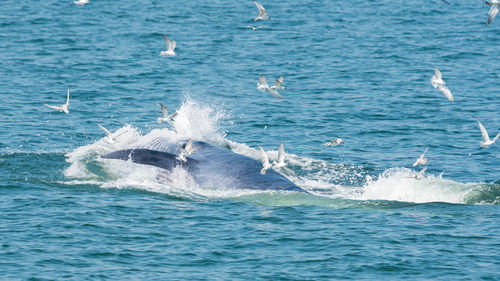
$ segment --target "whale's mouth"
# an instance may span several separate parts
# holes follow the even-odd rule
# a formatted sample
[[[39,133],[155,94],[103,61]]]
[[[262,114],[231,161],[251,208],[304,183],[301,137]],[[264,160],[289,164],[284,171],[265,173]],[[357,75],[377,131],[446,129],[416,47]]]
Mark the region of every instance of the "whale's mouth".
[[[428,173],[420,180],[414,178],[415,171],[405,168],[392,168],[382,172],[377,172],[367,167],[334,163],[330,161],[319,160],[287,153],[287,164],[294,174],[278,171],[289,180],[310,193],[307,194],[285,191],[280,192],[265,190],[236,189],[214,182],[208,187],[200,187],[186,168],[179,164],[168,170],[126,161],[106,160],[99,156],[114,151],[151,145],[166,149],[163,143],[155,143],[154,139],[164,138],[173,144],[191,138],[205,141],[255,159],[259,159],[259,150],[244,144],[228,140],[218,128],[217,123],[228,114],[215,111],[207,106],[202,106],[187,100],[179,110],[179,116],[171,127],[159,126],[142,135],[137,128],[127,125],[115,131],[120,135],[116,143],[108,144],[102,139],[88,145],[79,147],[66,155],[69,166],[64,172],[69,184],[90,183],[106,188],[131,188],[166,194],[180,198],[208,200],[212,198],[227,198],[273,205],[294,204],[307,204],[335,206],[354,205],[385,206],[387,202],[410,202],[405,204],[440,202],[460,204],[500,204],[500,184],[461,183]],[[277,147],[267,151],[271,160],[277,159]]]

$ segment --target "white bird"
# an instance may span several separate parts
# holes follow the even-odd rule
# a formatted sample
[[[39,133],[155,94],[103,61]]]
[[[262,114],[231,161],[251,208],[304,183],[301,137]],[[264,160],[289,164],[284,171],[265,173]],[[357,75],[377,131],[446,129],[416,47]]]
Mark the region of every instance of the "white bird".
[[[269,88],[273,89],[277,89],[275,90],[281,89],[285,89],[287,88],[283,86],[284,78],[283,76],[280,76],[276,81],[274,85]]]
[[[440,71],[439,71],[437,67],[435,67],[434,70],[435,70],[435,74],[433,75],[431,79],[431,83],[435,89],[436,88],[439,89],[450,101],[454,102],[454,99],[451,92],[447,86],[444,84],[446,84],[442,79],[442,75]]]
[[[176,41],[175,40],[171,40],[166,36],[168,35],[163,34],[163,37],[166,43],[166,50],[161,52],[160,54],[163,56],[175,56],[177,55],[174,50],[175,50],[176,45]]]
[[[158,123],[168,122],[177,116],[178,114],[177,112],[171,113],[173,114],[168,115],[168,110],[164,105],[163,103],[160,103],[161,109],[161,117],[158,117],[157,120]]]
[[[272,166],[269,161],[269,158],[267,154],[261,146],[259,146],[260,153],[261,159],[261,160],[263,167],[260,171],[261,174],[266,174],[268,169],[270,169]]]
[[[79,0],[77,1],[73,1],[73,3],[79,6],[82,6],[89,3],[89,0]]]
[[[282,142],[280,142],[280,144],[278,152],[278,162],[274,161],[273,160],[272,166],[276,168],[280,168],[284,170],[286,173],[294,175],[296,174],[290,169],[286,167],[287,165],[287,163],[285,163],[285,153],[284,146]]]
[[[265,91],[269,93],[273,96],[280,99],[284,100],[284,98],[279,94],[275,88],[271,88],[268,84],[267,80],[264,75],[261,75],[257,84],[257,89],[264,92]]]
[[[193,148],[192,143],[192,139],[189,139],[183,147],[179,145],[178,146],[179,151],[180,151],[179,155],[177,155],[176,159],[181,161],[185,162],[187,161],[186,156],[190,155],[199,149],[197,148]]]
[[[485,148],[492,144],[496,142],[496,140],[500,137],[500,133],[499,133],[495,136],[493,140],[490,140],[490,138],[486,130],[482,124],[478,120],[478,124],[481,131],[482,136],[484,141],[480,142],[480,146],[484,148]]]
[[[68,108],[69,104],[69,88],[67,91],[67,99],[66,103],[60,106],[57,106],[45,104],[44,105],[48,107],[59,111],[60,112],[64,112],[68,114],[69,112]]]
[[[104,140],[108,143],[111,144],[115,142],[116,142],[116,138],[113,137],[111,132],[104,127],[100,124],[97,124],[99,127],[100,128],[105,132],[107,136]]]
[[[274,160],[272,165],[277,168],[285,167],[287,165],[284,161],[285,159],[285,155],[284,146],[282,142],[280,142],[280,144],[278,152],[278,162],[275,161]]]
[[[423,157],[425,157],[425,153],[429,150],[428,149],[427,147],[424,152],[420,156],[412,166],[414,167],[418,165],[426,165],[428,161],[428,159]]]
[[[424,174],[427,169],[427,167],[424,167],[421,171],[416,174],[415,177],[417,180],[421,180],[422,179]]]
[[[271,19],[268,15],[268,13],[262,5],[255,1],[254,2],[259,11],[259,15],[258,17],[254,19],[254,21],[263,20],[271,20]]]
[[[326,146],[328,147],[342,145],[340,144],[344,144],[344,142],[341,138],[337,138],[330,141],[331,142],[326,142],[325,145]]]
[[[484,3],[487,5],[491,6],[489,11],[488,14],[488,18],[486,24],[486,26],[492,22],[496,16],[499,10],[500,2],[500,0],[492,0],[490,1],[485,1]]]
[[[247,26],[247,28],[251,28],[254,32],[255,31],[259,29],[259,26]]]

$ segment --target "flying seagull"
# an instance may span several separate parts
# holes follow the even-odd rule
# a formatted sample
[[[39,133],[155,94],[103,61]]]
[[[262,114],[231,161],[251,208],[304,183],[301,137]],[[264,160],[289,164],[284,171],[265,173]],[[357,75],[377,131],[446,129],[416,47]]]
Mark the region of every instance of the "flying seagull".
[[[490,138],[486,130],[482,124],[478,120],[478,124],[481,131],[482,136],[484,141],[480,142],[480,146],[484,148],[485,148],[492,144],[496,142],[496,140],[500,137],[500,133],[497,134],[493,139],[494,140],[490,140]]]
[[[268,15],[268,13],[262,5],[255,1],[254,2],[259,11],[259,16],[254,19],[254,21],[263,20],[271,20],[271,19]]]
[[[446,84],[442,79],[442,75],[438,68],[436,67],[434,67],[435,73],[432,77],[431,79],[431,83],[435,89],[436,88],[439,89],[450,101],[454,102],[454,99],[451,92],[447,86],[444,84]]]
[[[45,104],[44,105],[48,107],[59,111],[60,112],[64,112],[68,114],[69,112],[68,108],[69,104],[69,88],[67,91],[67,99],[66,103],[60,106],[57,106]]]
[[[488,13],[488,18],[486,24],[486,26],[492,22],[496,16],[499,10],[500,2],[500,0],[492,0],[490,1],[486,1],[484,2],[485,4],[490,6],[490,9]]]
[[[264,91],[267,92],[273,96],[280,99],[284,100],[284,98],[279,94],[275,88],[269,86],[267,80],[264,75],[261,75],[257,84],[257,89],[264,92]]]
[[[174,40],[170,40],[167,35],[163,34],[163,37],[166,43],[166,50],[161,52],[160,54],[163,56],[175,56],[177,55],[174,50],[175,50],[176,45],[176,41]]]
[[[189,139],[183,147],[179,145],[178,146],[179,151],[180,151],[179,155],[177,155],[176,159],[181,161],[185,162],[187,161],[186,156],[190,155],[199,149],[197,148],[193,148],[192,143],[192,139]]]
[[[171,113],[173,114],[168,115],[168,110],[164,105],[163,103],[160,103],[162,116],[157,118],[157,122],[161,124],[161,123],[170,121],[171,119],[175,118],[178,114],[177,112]]]
[[[260,153],[261,159],[261,160],[263,167],[260,171],[261,174],[266,174],[268,169],[272,167],[272,166],[269,161],[269,158],[267,154],[261,146],[259,146]]]
[[[428,159],[427,158],[423,158],[425,157],[425,153],[427,152],[428,148],[425,149],[425,150],[416,161],[412,166],[414,167],[418,165],[426,165],[428,161]]]

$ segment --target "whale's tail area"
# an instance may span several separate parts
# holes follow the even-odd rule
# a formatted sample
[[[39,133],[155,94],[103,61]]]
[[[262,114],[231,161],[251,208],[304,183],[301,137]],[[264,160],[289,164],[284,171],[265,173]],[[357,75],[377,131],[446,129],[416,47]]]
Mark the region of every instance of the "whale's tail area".
[[[161,168],[169,170],[177,166],[182,166],[186,167],[193,162],[197,161],[188,157],[186,162],[176,159],[177,155],[166,152],[159,151],[147,149],[138,148],[136,149],[130,149],[120,150],[101,155],[101,158],[108,159],[117,159],[121,160],[130,161],[129,160],[135,163],[155,166]]]

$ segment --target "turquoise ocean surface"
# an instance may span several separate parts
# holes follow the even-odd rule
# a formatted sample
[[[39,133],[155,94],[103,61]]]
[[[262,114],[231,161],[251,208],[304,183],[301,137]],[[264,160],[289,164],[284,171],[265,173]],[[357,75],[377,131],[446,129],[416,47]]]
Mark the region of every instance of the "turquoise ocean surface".
[[[1,0],[0,13],[0,280],[303,280],[500,279],[500,142],[481,149],[482,137],[477,122],[482,122],[492,138],[500,131],[500,17],[485,27],[489,7],[481,1],[450,0],[451,6],[440,0],[309,1],[261,1],[272,20],[253,22],[259,12],[252,1],[210,0],[129,0],[115,1],[93,0],[81,7],[68,0],[21,1]],[[295,173],[283,175],[309,193],[248,190],[198,186],[183,168],[170,171],[125,161],[100,159],[101,154],[146,143],[159,136],[183,140],[201,140],[259,160],[259,145],[275,160],[280,142],[284,142],[288,166]],[[261,73],[272,83],[281,75],[285,77],[284,102],[256,88]],[[437,65],[456,101],[451,102],[429,82]],[[161,102],[178,115],[173,122],[157,124]],[[165,47],[164,33],[177,42],[177,56],[160,56]],[[425,166],[411,167],[428,146],[426,171],[420,180],[412,177]],[[43,106],[64,104],[68,87],[70,92],[69,115]],[[97,123],[120,135],[115,143],[107,143]],[[325,147],[325,142],[342,137],[344,145]]]

